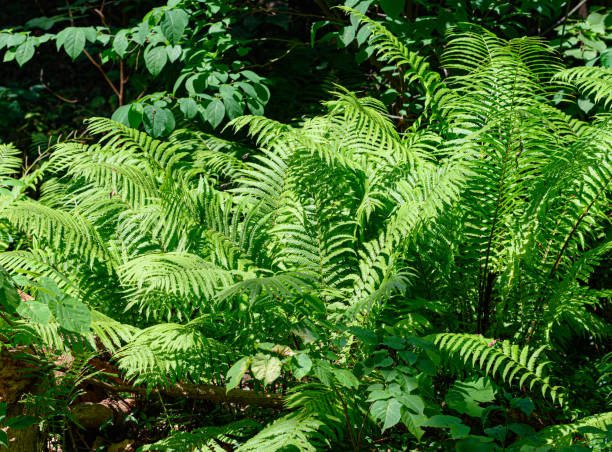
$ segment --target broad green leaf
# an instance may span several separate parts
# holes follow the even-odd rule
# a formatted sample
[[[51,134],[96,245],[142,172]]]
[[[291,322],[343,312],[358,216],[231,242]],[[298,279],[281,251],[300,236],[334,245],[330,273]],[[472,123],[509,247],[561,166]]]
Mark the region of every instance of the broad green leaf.
[[[317,21],[312,23],[311,28],[310,35],[310,39],[311,47],[314,47],[315,43],[316,36],[316,32],[321,28],[332,23],[329,21]]]
[[[254,84],[254,89],[257,94],[257,99],[263,104],[267,103],[270,98],[270,92],[267,86],[263,84],[259,83],[260,84]]]
[[[181,9],[166,10],[160,25],[162,32],[168,41],[173,45],[177,44],[182,37],[189,19],[187,12]]]
[[[360,46],[367,40],[371,33],[370,27],[366,25],[365,25],[361,27],[357,33],[356,38],[358,46]]]
[[[219,92],[223,100],[223,103],[225,107],[225,110],[229,119],[234,119],[242,115],[244,111],[244,106],[241,101],[239,93],[230,85],[221,85]]]
[[[43,324],[47,324],[50,320],[51,316],[51,312],[46,304],[33,300],[28,301],[22,301],[17,309],[17,313],[23,317],[31,320],[36,323]]]
[[[3,58],[3,62],[9,62],[14,60],[15,58],[15,50],[8,49],[5,53]]]
[[[160,74],[167,62],[167,53],[164,46],[157,46],[149,49],[145,54],[144,58],[146,67],[153,76],[156,76]]]
[[[59,298],[54,298],[49,301],[49,307],[59,325],[66,330],[77,333],[84,333],[89,331],[91,323],[92,317],[90,309],[84,304],[76,298],[68,296],[63,296]]]
[[[144,109],[143,105],[139,103],[134,103],[133,105],[132,103],[128,112],[128,118],[129,126],[136,129],[141,125],[143,121]]]
[[[129,127],[130,126],[128,116],[131,105],[124,105],[117,108],[111,117],[112,120],[120,123]]]
[[[495,398],[495,391],[489,378],[483,377],[478,379],[470,381],[457,381],[448,392],[445,399],[449,407],[461,413],[474,417],[481,417],[485,410],[478,404],[492,402]]]
[[[78,27],[70,27],[65,37],[63,45],[64,49],[69,56],[70,56],[74,61],[84,49],[86,41],[86,37],[85,32],[82,28]]]
[[[256,92],[255,88],[251,84],[244,82],[236,82],[235,85],[242,89],[242,90],[246,95],[251,97],[254,98],[258,98],[257,92]]]
[[[15,58],[18,64],[22,66],[34,56],[35,51],[33,43],[31,39],[26,39],[22,44],[17,47],[15,54]]]
[[[232,366],[229,370],[226,376],[226,391],[228,392],[233,389],[241,382],[242,378],[248,369],[251,359],[250,357],[243,357]]]
[[[612,68],[612,48],[608,48],[606,51],[601,54],[600,58],[601,66],[607,68]]]
[[[278,358],[260,353],[253,357],[251,365],[251,371],[256,379],[263,381],[264,385],[270,384],[280,376],[281,368],[281,362]]]
[[[150,32],[147,22],[141,22],[138,26],[132,29],[132,38],[136,43],[143,46]]]
[[[411,433],[419,440],[421,439],[425,432],[421,427],[426,423],[427,419],[426,415],[412,413],[406,410],[405,409],[401,419]]]
[[[462,424],[461,418],[455,416],[445,415],[434,415],[426,421],[423,425],[424,426],[438,428],[449,428],[453,425],[457,425]]]
[[[167,46],[166,49],[169,61],[172,62],[176,61],[180,56],[182,52],[182,48],[178,45],[173,45],[175,46]]]
[[[309,373],[312,367],[312,361],[308,355],[304,353],[300,353],[294,356],[297,363],[297,367],[293,372],[294,377],[299,380],[301,379]]]
[[[339,35],[339,42],[341,43],[343,47],[346,47],[355,39],[357,27],[356,25],[348,25],[350,26],[345,26],[341,35]]]
[[[127,36],[127,30],[120,30],[115,37],[113,41],[113,49],[118,56],[122,58],[125,56],[125,52],[127,49],[129,44]]]
[[[371,407],[371,413],[374,417],[376,419],[383,422],[383,426],[382,430],[383,432],[387,429],[392,427],[400,421],[401,417],[401,403],[396,399],[389,399],[387,400],[379,400],[373,403]]]
[[[6,39],[6,46],[9,48],[13,47],[18,46],[24,42],[26,41],[27,37],[26,35],[21,33],[17,33],[17,34],[8,35],[10,36]]]
[[[93,27],[83,27],[82,30],[85,36],[86,40],[92,43],[93,43],[97,40],[97,36],[98,34],[95,28]]]
[[[595,104],[592,102],[587,98],[582,98],[578,99],[577,103],[580,109],[586,114],[588,114],[593,108]]]
[[[263,78],[254,72],[250,70],[245,70],[240,72],[244,77],[254,83],[258,83],[262,81],[264,79]]]
[[[195,100],[191,98],[182,98],[178,100],[179,107],[186,119],[191,119],[198,113],[197,104]]]
[[[402,405],[413,411],[414,413],[419,414],[423,414],[425,406],[422,398],[416,395],[412,394],[403,394],[397,398]]]
[[[333,368],[332,371],[336,379],[341,386],[349,388],[357,388],[359,385],[359,380],[355,376],[350,370],[346,369]]]
[[[191,76],[186,80],[185,84],[185,88],[190,95],[196,95],[202,93],[207,87],[207,77],[203,74],[198,73]]]
[[[225,113],[225,107],[222,101],[217,98],[212,98],[214,99],[210,102],[205,111],[205,119],[215,128],[221,123],[224,117]]]
[[[251,98],[247,98],[246,100],[246,104],[250,112],[255,115],[263,115],[264,113],[264,107],[258,100]]]
[[[386,390],[378,389],[377,390],[373,390],[369,395],[367,399],[367,402],[373,402],[379,400],[385,400],[390,398],[391,396]]]
[[[462,424],[455,424],[450,426],[449,433],[450,431],[451,438],[456,439],[462,438],[470,434],[470,427],[466,425]]]
[[[513,408],[518,408],[529,417],[535,409],[535,405],[530,399],[526,398],[519,398],[517,399],[512,399],[510,405]]]
[[[401,14],[404,9],[406,0],[380,0],[379,2],[383,12],[393,18],[397,17]]]
[[[40,287],[36,296],[36,300],[47,304],[53,299],[62,295],[62,293],[57,284],[54,280],[48,277],[44,276],[39,279],[39,283]]]
[[[61,16],[57,17],[51,17],[41,16],[43,17],[38,17],[28,20],[25,25],[28,28],[40,28],[46,31],[50,30],[57,22],[60,22],[65,19]]]
[[[170,110],[162,107],[148,105],[144,107],[143,116],[143,127],[148,134],[155,138],[166,135],[173,130],[175,123],[174,118]]]
[[[406,341],[403,339],[399,337],[392,336],[390,337],[385,337],[383,340],[383,344],[395,350],[400,350],[404,349],[406,345]]]

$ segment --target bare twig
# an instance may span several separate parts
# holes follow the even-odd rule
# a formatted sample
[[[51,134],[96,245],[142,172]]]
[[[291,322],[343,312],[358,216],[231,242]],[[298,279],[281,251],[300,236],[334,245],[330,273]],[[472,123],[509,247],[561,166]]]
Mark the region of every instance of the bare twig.
[[[100,71],[107,83],[120,100],[121,100],[122,96],[119,91],[113,83],[108,77],[106,73],[99,63],[97,63],[93,58],[87,51],[88,50],[83,49],[83,52],[96,68]]]
[[[560,19],[553,25],[542,34],[546,34],[556,27],[562,23],[563,23],[581,7],[585,4],[587,0],[581,0],[579,3]]]
[[[73,104],[78,102],[78,99],[68,99],[58,94],[51,89],[43,80],[43,70],[41,67],[40,76],[40,81],[42,86],[53,95],[60,100],[64,102],[70,103],[74,103]]]

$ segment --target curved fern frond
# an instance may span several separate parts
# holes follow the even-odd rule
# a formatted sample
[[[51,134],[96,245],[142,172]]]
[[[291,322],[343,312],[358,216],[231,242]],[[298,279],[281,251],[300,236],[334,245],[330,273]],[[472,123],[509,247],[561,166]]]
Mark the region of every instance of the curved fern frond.
[[[142,446],[139,450],[146,451],[173,451],[178,452],[182,451],[213,452],[218,452],[220,449],[217,440],[237,448],[245,439],[252,435],[252,431],[260,425],[251,419],[245,419],[221,426],[211,426],[198,428],[189,432],[177,432],[161,440],[154,443]]]
[[[584,418],[570,424],[563,424],[547,427],[539,431],[533,436],[517,441],[510,445],[510,450],[515,451],[524,450],[523,447],[537,447],[539,448],[547,446],[560,447],[573,445],[575,435],[587,436],[587,438],[592,439],[597,436],[601,436],[604,444],[605,444],[606,429],[612,424],[612,412],[607,412]],[[598,429],[602,432],[598,435],[592,429]]]
[[[505,383],[511,385],[514,380],[520,388],[527,383],[530,389],[535,385],[539,386],[543,396],[549,395],[553,401],[558,400],[563,402],[563,394],[560,386],[551,386],[549,377],[544,374],[549,361],[538,361],[539,357],[547,346],[542,346],[534,350],[528,346],[520,347],[507,341],[499,342],[495,340],[485,338],[479,335],[452,333],[441,333],[434,336],[434,341],[441,351],[445,352],[457,366],[462,367],[471,360],[470,365],[480,368],[487,375],[498,377]]]
[[[600,103],[606,108],[612,107],[612,68],[606,68],[594,66],[584,66],[566,69],[557,73],[554,77],[577,87],[579,91],[583,92],[587,96],[591,97],[596,103]]]
[[[321,422],[311,417],[301,414],[291,414],[280,418],[269,425],[237,449],[237,452],[273,452],[283,450],[290,447],[301,452],[315,452],[319,450],[313,439],[317,438]]]

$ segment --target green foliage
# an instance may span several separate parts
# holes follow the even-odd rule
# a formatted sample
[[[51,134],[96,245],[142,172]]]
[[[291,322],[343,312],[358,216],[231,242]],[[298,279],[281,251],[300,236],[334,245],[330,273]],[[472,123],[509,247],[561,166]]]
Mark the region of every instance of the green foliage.
[[[27,246],[0,253],[0,263],[6,269],[2,332],[8,341],[77,355],[78,347],[96,349],[96,336],[116,361],[124,379],[150,389],[187,384],[207,384],[284,394],[286,413],[231,413],[239,421],[195,426],[148,446],[147,450],[191,448],[214,451],[224,446],[246,451],[361,449],[375,447],[382,433],[408,437],[392,447],[407,449],[433,443],[458,450],[496,450],[519,440],[543,444],[604,437],[608,414],[534,432],[529,418],[536,409],[548,425],[582,417],[581,408],[564,396],[572,382],[560,371],[575,342],[584,341],[586,358],[601,356],[610,336],[608,286],[594,281],[609,255],[609,185],[611,177],[612,131],[608,113],[583,122],[560,110],[554,100],[572,82],[609,108],[605,71],[566,70],[549,46],[539,38],[504,39],[473,24],[451,28],[439,73],[418,53],[354,7],[347,10],[360,41],[399,73],[402,84],[424,96],[422,113],[405,133],[398,132],[383,102],[337,86],[323,113],[286,124],[257,114],[243,117],[240,77],[231,84],[227,73],[206,81],[219,94],[204,107],[215,127],[227,116],[239,143],[167,125],[173,108],[166,100],[122,110],[116,119],[92,118],[87,130],[99,140],[86,144],[78,140],[57,144],[42,170],[47,176],[36,197],[26,190],[39,180],[31,175],[0,181],[4,191],[20,186],[0,212],[8,227],[28,236]],[[175,3],[154,10],[143,25],[115,37],[118,54],[143,45],[148,71],[162,73],[171,53],[191,31],[188,10]],[[14,149],[6,147],[0,166],[10,176],[17,165]],[[179,103],[181,112],[189,117],[203,105],[195,99]],[[381,8],[393,17],[403,12],[382,1]],[[16,288],[35,300],[16,300]],[[130,127],[141,120],[149,134]],[[509,421],[518,414],[524,422]]]
[[[481,368],[486,375],[497,376],[510,386],[515,379],[519,387],[527,384],[530,390],[536,385],[540,386],[543,395],[548,394],[554,400],[562,396],[558,393],[560,388],[549,384],[549,379],[544,376],[546,367],[549,362],[537,360],[546,347],[546,344],[531,352],[529,346],[520,347],[507,341],[499,342],[479,336],[451,333],[444,333],[436,336],[435,340],[440,349],[459,361],[460,368],[471,359],[471,364]]]

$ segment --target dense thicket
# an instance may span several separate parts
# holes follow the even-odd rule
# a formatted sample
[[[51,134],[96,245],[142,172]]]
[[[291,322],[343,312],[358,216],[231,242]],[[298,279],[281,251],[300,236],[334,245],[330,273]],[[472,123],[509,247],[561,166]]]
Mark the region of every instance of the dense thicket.
[[[58,89],[41,86],[67,109],[36,124],[73,132],[71,136],[44,135],[51,145],[39,155],[0,143],[1,230],[0,365],[0,444],[16,450],[137,450],[213,451],[422,450],[499,451],[608,450],[612,443],[612,370],[610,288],[610,184],[612,169],[612,52],[605,46],[612,27],[612,12],[586,3],[388,2],[205,2],[173,0],[130,22],[151,4],[69,2],[56,17],[31,19],[23,30],[6,29],[0,36],[8,64],[48,66],[49,52],[59,49],[75,61],[65,67],[91,66],[103,82],[86,91],[58,78]],[[85,103],[67,97],[102,97],[98,112],[78,113]],[[25,146],[42,141],[20,132],[7,134]],[[88,115],[84,132],[69,123]],[[92,10],[103,25],[90,24]]]

